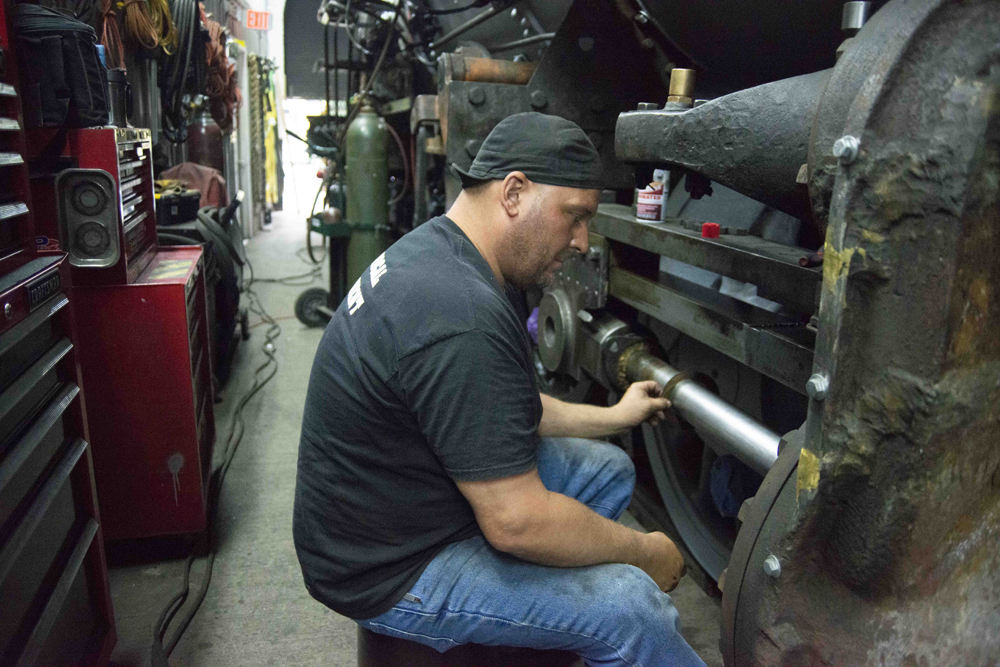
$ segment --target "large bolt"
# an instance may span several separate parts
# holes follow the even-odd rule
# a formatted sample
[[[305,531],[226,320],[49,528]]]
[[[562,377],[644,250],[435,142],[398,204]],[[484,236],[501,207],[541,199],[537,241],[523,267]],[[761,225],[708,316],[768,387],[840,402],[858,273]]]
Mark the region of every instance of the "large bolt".
[[[825,400],[829,389],[829,380],[824,374],[813,374],[807,382],[806,387],[807,394],[812,398],[816,400]]]
[[[637,110],[642,111],[649,111],[658,110],[660,106],[656,103],[646,102],[640,102],[637,106]]]
[[[643,12],[638,12],[635,16],[635,20],[640,24],[646,24],[648,21],[648,16]]]
[[[781,564],[777,557],[771,554],[764,560],[763,567],[765,574],[770,577],[776,579],[780,577],[781,571]]]
[[[845,135],[837,140],[834,144],[833,149],[833,154],[842,165],[847,165],[853,162],[857,157],[860,143],[858,138],[850,135]]]

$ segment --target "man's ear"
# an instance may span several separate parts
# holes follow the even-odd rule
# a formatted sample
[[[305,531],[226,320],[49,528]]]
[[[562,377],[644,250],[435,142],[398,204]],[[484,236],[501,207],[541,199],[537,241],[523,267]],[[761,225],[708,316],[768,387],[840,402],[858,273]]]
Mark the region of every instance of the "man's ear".
[[[524,204],[523,199],[524,190],[528,182],[527,177],[521,172],[515,171],[508,174],[503,181],[500,192],[501,200],[501,204],[509,218],[514,218],[519,215]]]

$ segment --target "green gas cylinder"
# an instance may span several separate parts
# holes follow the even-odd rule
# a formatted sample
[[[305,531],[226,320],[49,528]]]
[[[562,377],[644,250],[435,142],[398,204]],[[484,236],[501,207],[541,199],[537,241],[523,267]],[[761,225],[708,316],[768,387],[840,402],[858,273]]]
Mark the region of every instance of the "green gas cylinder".
[[[346,201],[346,221],[352,228],[347,254],[347,285],[352,285],[364,271],[388,246],[389,187],[387,153],[387,132],[384,121],[367,102],[362,107],[348,128],[346,138],[345,171]]]

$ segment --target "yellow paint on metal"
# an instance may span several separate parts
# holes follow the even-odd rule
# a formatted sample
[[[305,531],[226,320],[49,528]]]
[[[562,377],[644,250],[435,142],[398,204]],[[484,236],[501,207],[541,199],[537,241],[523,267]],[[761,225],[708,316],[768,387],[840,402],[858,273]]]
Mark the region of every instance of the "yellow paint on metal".
[[[820,477],[820,462],[818,457],[813,453],[807,449],[803,448],[800,453],[799,462],[797,470],[796,497],[797,502],[802,491],[813,492],[818,488]]]
[[[862,260],[862,265],[868,265],[868,255],[866,249],[862,247],[849,247],[839,251],[833,248],[828,240],[824,247],[823,269],[824,275],[824,289],[831,293],[837,293],[836,285],[839,281],[847,278],[853,257],[856,253]],[[842,291],[842,298],[846,300],[846,291]]]
[[[835,285],[838,280],[846,276],[847,269],[855,250],[852,246],[841,251],[835,250],[828,240],[824,247],[823,267],[824,277],[824,288],[830,291],[834,291]]]
[[[886,236],[866,229],[862,229],[861,232],[862,238],[870,242],[875,243],[884,243],[886,240]]]

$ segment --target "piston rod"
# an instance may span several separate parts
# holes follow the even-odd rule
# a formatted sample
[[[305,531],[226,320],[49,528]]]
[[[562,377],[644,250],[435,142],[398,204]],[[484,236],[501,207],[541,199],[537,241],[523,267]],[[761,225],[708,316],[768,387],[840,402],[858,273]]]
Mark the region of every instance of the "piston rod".
[[[759,423],[665,362],[652,355],[643,344],[637,344],[623,351],[618,361],[619,378],[627,383],[646,380],[654,380],[663,392],[663,396],[669,399],[677,413],[694,426],[697,431],[713,440],[740,460],[761,474],[766,474],[777,459],[780,436]]]

